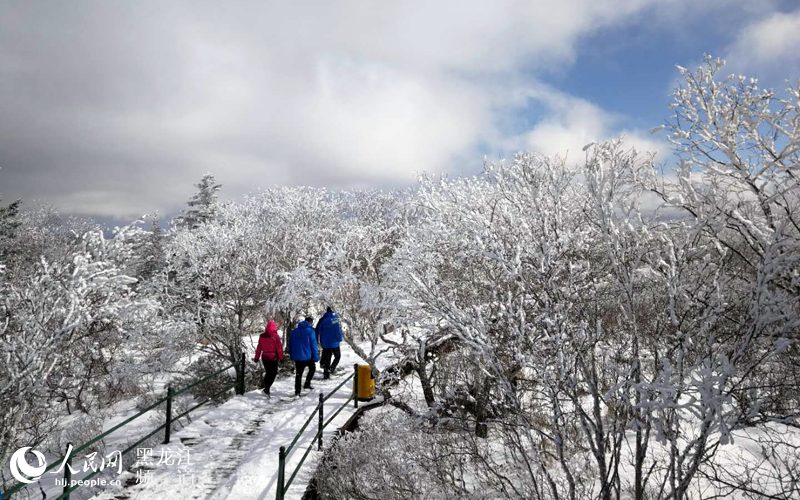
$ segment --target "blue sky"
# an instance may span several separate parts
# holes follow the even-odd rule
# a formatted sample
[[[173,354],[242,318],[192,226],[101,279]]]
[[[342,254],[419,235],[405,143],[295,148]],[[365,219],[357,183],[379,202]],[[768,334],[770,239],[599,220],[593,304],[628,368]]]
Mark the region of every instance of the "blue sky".
[[[769,87],[800,80],[800,0],[562,0],[551,2],[529,0],[372,2],[351,0],[298,2],[246,1],[231,3],[174,0],[163,2],[118,2],[80,1],[61,4],[30,1],[0,2],[0,197],[44,201],[70,213],[126,218],[152,212],[173,213],[181,208],[204,172],[213,172],[223,185],[223,196],[230,199],[273,185],[323,185],[332,187],[399,186],[412,184],[420,172],[460,175],[479,172],[484,157],[497,160],[523,150],[566,155],[570,161],[580,160],[584,143],[623,135],[631,146],[669,156],[665,140],[648,132],[668,118],[669,93],[677,81],[676,64],[692,67],[707,53],[727,59],[729,71],[757,75]]]
[[[732,65],[731,71],[741,72],[758,77],[766,86],[783,87],[785,79],[797,81],[800,77],[800,58],[781,53],[775,55],[774,59],[766,58],[757,64],[731,60],[731,48],[741,37],[744,30],[774,16],[791,18],[799,30],[800,0],[777,2],[714,2],[707,2],[707,9],[700,9],[693,15],[680,15],[654,20],[647,13],[636,19],[586,37],[578,43],[576,60],[563,71],[543,77],[544,81],[564,92],[591,101],[610,113],[620,114],[622,118],[620,124],[630,128],[648,129],[662,123],[669,115],[670,93],[678,83],[676,65],[691,67],[697,64],[705,53],[727,58]],[[800,34],[785,38],[783,46],[787,47],[800,41]],[[747,8],[748,4],[763,11],[756,15]]]
[[[743,73],[758,78],[764,87],[783,88],[786,80],[800,82],[800,57],[794,47],[800,46],[800,1],[755,2],[710,1],[694,5],[688,2],[672,1],[655,3],[588,32],[573,43],[573,57],[545,69],[536,66],[524,70],[528,82],[538,82],[549,89],[545,96],[532,99],[516,109],[515,118],[506,130],[513,130],[522,135],[514,145],[526,149],[555,154],[565,150],[578,151],[581,142],[622,135],[640,148],[658,151],[661,159],[668,162],[670,151],[663,135],[650,135],[648,130],[668,120],[671,91],[679,84],[676,65],[694,67],[706,53],[728,60],[727,72]],[[558,110],[552,107],[553,94],[565,101]],[[531,139],[544,124],[550,123],[548,132]],[[569,111],[570,104],[584,107],[583,111]],[[581,138],[571,142],[567,137]]]
[[[724,5],[702,12],[696,16],[682,16],[679,27],[667,20],[654,23],[647,22],[647,17],[589,37],[580,43],[579,58],[564,77],[552,82],[566,91],[606,105],[608,109],[634,116],[641,115],[642,107],[652,107],[652,111],[663,116],[669,95],[674,86],[676,77],[675,66],[679,64],[690,67],[698,63],[704,53],[731,59],[730,47],[740,39],[744,30],[776,16],[791,19],[795,24],[800,10],[800,0],[792,0],[772,3],[773,7],[766,7],[770,2],[740,2],[746,4],[765,6],[762,15],[756,16]],[[731,70],[746,71],[750,69],[755,76],[762,77],[767,85],[781,85],[784,78],[800,78],[800,66],[797,58],[787,58],[785,53],[778,53],[773,60],[765,59],[762,65],[753,65],[748,69],[743,63]],[[783,73],[778,79],[773,71],[766,75],[758,75],[765,66],[777,69],[786,63]],[[783,45],[788,47],[799,39],[795,35],[784,39]],[[618,89],[624,89],[624,99],[619,99]]]
[[[582,97],[598,104],[610,112],[624,114],[632,125],[640,127],[653,126],[663,119],[669,99],[670,83],[675,77],[675,64],[696,60],[702,52],[720,53],[719,38],[710,36],[690,42],[662,29],[652,29],[641,23],[607,31],[590,38],[580,44],[577,60],[565,73],[544,79],[550,84],[570,94]]]

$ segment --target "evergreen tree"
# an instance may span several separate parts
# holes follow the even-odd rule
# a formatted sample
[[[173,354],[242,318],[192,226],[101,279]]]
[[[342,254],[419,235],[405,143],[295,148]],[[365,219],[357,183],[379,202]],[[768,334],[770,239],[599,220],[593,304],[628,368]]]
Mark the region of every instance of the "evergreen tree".
[[[126,271],[140,282],[137,285],[150,281],[161,272],[165,265],[164,250],[163,245],[165,236],[160,224],[158,213],[145,215],[141,221],[142,227],[137,227],[137,231],[128,230],[132,235],[128,236],[132,241],[132,247],[135,257]]]
[[[15,237],[16,231],[21,223],[18,216],[20,207],[22,201],[18,199],[6,206],[0,206],[0,266],[9,252],[10,244]]]
[[[177,226],[190,229],[195,229],[204,223],[214,218],[218,208],[218,200],[217,193],[222,185],[217,183],[213,174],[208,173],[204,175],[199,183],[195,185],[198,188],[198,192],[194,194],[187,204],[189,208],[176,218],[175,222]]]
[[[19,227],[20,223],[18,217],[21,200],[17,200],[6,206],[0,206],[0,253],[4,245],[2,243],[14,238],[15,231]]]

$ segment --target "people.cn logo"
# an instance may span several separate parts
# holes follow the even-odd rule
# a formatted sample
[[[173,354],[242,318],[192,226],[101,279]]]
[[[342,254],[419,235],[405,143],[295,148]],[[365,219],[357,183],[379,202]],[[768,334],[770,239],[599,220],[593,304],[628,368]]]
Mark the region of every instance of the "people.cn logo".
[[[35,482],[38,478],[44,474],[46,467],[46,463],[44,455],[40,452],[36,450],[32,450],[31,447],[24,447],[17,450],[11,457],[9,465],[10,471],[13,477],[19,482],[29,484]],[[36,458],[38,462],[38,466],[33,466],[28,463],[25,456],[29,449]]]

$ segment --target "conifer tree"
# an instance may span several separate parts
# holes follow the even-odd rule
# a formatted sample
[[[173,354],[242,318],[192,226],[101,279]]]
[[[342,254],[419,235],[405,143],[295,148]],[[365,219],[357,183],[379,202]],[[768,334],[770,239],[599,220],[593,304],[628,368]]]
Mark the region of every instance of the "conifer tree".
[[[198,184],[194,185],[199,189],[187,203],[189,208],[176,218],[176,226],[191,229],[195,229],[204,223],[214,218],[218,208],[218,198],[217,193],[222,186],[216,182],[214,175],[210,173],[206,173]]]

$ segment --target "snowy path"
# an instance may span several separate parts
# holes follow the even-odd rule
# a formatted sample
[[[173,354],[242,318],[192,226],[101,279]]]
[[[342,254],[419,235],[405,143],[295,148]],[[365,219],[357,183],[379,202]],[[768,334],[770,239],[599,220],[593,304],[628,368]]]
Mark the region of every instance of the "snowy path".
[[[297,399],[288,397],[294,393],[294,377],[285,377],[276,381],[272,389],[273,396],[269,400],[259,390],[235,397],[218,407],[212,409],[181,429],[173,432],[170,444],[152,448],[152,462],[136,473],[125,473],[122,477],[123,486],[107,490],[93,497],[97,500],[126,499],[249,499],[258,500],[275,498],[279,447],[288,445],[316,406],[320,392],[327,394],[352,373],[352,365],[360,359],[348,349],[343,350],[339,371],[328,380],[323,380],[319,368],[312,383],[313,389]],[[315,444],[285,498],[301,498],[321,455]],[[285,482],[290,476],[317,432],[316,415],[287,459]],[[348,382],[325,402],[325,421],[350,397],[352,383]],[[332,436],[354,411],[350,403],[325,430],[322,444],[328,444]],[[159,464],[160,458],[169,459]]]

